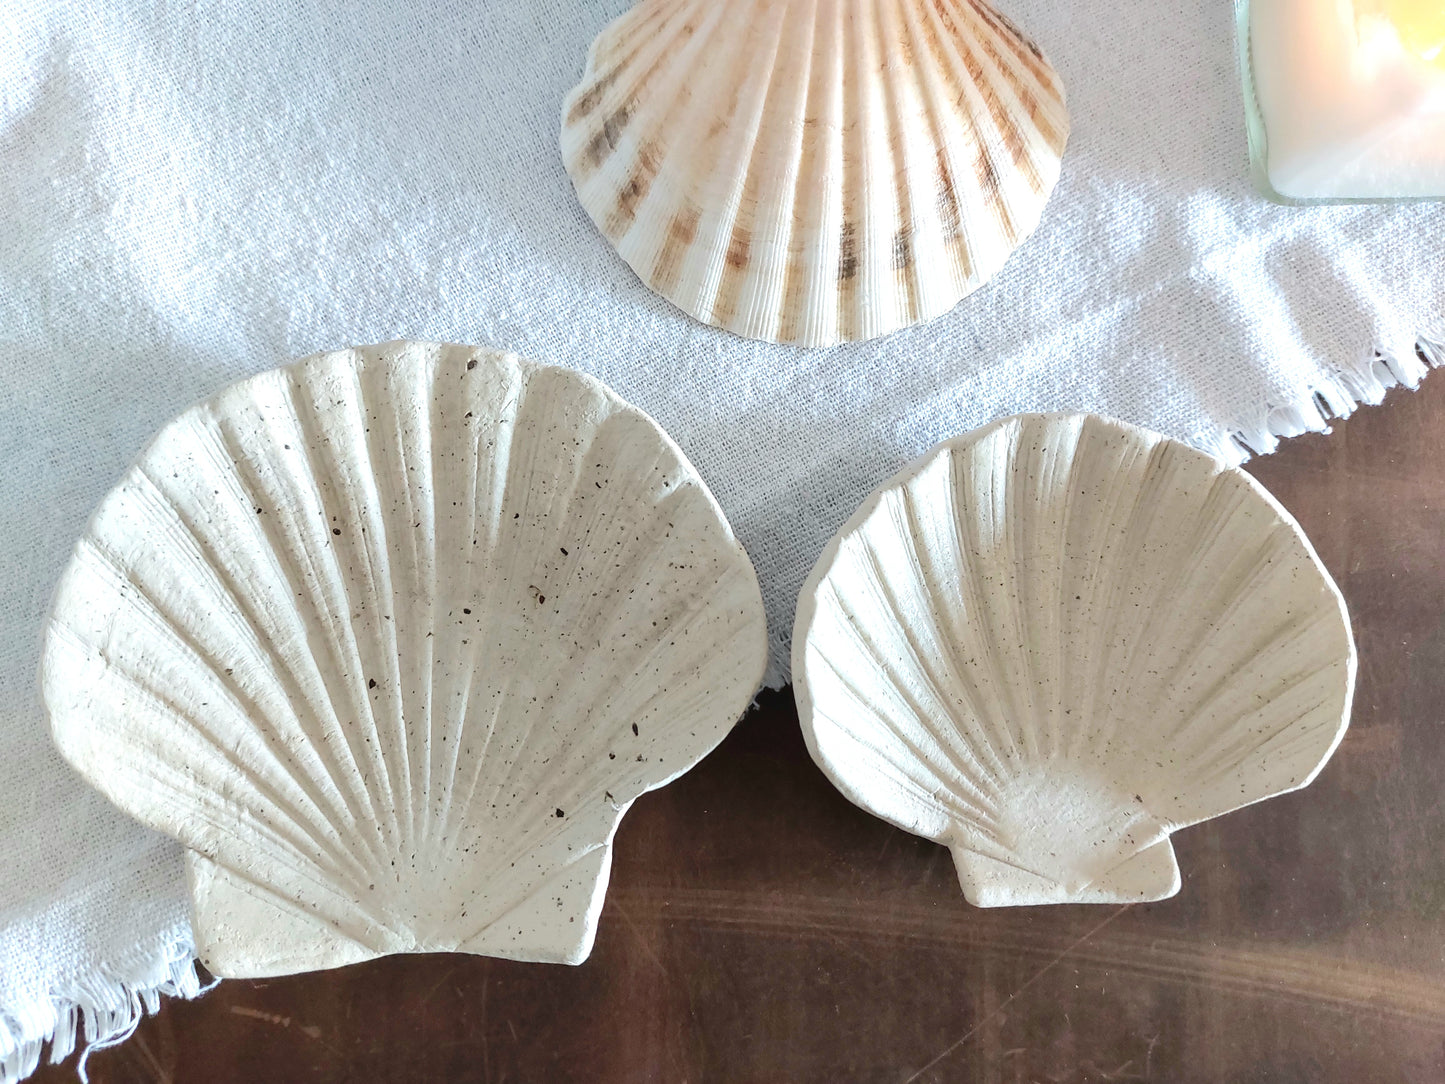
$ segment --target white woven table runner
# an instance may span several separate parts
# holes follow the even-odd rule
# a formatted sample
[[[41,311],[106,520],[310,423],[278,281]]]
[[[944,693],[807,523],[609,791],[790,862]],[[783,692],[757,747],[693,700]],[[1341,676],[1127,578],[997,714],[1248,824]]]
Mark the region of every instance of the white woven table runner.
[[[756,344],[696,324],[640,286],[577,207],[555,147],[561,98],[579,75],[588,41],[628,0],[327,4],[258,0],[240,10],[122,0],[6,1],[0,18],[0,632],[0,1082],[25,1076],[53,1031],[67,1047],[81,1006],[95,1035],[122,1027],[156,988],[194,989],[178,849],[128,822],[78,781],[51,751],[34,679],[42,621],[52,586],[86,515],[148,437],[177,410],[237,378],[323,348],[409,336],[489,344],[594,373],[661,421],[708,479],[759,568],[772,625],[775,683],[782,682],[795,593],[828,536],[876,483],[937,440],[1012,411],[1085,407],[1149,426],[1234,459],[1295,433],[1420,377],[1445,341],[1445,206],[1289,209],[1268,205],[1249,189],[1230,6],[1220,0],[1010,0],[1003,6],[1049,53],[1067,84],[1074,126],[1062,178],[1039,231],[995,281],[940,321],[873,342],[818,353]]]

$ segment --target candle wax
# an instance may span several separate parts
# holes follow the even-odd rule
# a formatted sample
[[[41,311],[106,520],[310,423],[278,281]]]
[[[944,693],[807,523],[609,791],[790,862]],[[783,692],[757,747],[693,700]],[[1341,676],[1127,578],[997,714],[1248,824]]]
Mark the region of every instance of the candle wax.
[[[1250,0],[1248,28],[1250,76],[1265,137],[1264,168],[1270,185],[1278,194],[1290,199],[1371,199],[1445,197],[1445,0]]]

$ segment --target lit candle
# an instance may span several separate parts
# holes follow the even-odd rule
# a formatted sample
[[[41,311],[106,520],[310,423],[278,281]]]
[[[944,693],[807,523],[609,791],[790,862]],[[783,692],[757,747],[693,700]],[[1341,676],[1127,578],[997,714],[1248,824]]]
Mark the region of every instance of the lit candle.
[[[1283,197],[1298,199],[1445,197],[1445,0],[1250,0],[1248,48],[1253,91],[1265,137],[1263,164],[1270,185]]]

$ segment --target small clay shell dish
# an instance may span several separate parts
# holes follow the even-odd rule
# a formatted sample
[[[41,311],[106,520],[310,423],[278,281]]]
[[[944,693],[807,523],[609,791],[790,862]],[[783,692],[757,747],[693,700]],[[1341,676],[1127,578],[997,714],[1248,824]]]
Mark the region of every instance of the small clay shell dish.
[[[125,812],[187,846],[196,939],[204,963],[221,976],[261,976],[334,966],[393,952],[459,951],[534,961],[579,962],[590,952],[609,875],[613,832],[634,799],[683,773],[720,742],[753,697],[765,668],[766,630],[756,574],[710,493],[680,450],[651,419],[590,377],[481,348],[400,342],[315,356],[232,386],[168,424],[98,508],[62,577],[46,637],[41,678],[55,740],[65,758]]]
[[[584,210],[646,285],[700,321],[752,338],[813,347],[866,339],[938,316],[990,279],[1036,226],[1056,181],[1070,126],[1060,80],[1037,46],[985,0],[645,0],[606,28],[591,48],[582,80],[563,103],[561,153]]]
[[[804,734],[815,761],[850,800],[892,823],[950,847],[966,898],[979,906],[1157,900],[1177,893],[1181,881],[1168,835],[1176,829],[1309,784],[1346,731],[1356,663],[1345,603],[1295,521],[1244,472],[1156,434],[1090,415],[1023,415],[1006,419],[937,447],[871,495],[824,551],[800,596],[793,642],[793,678]]]

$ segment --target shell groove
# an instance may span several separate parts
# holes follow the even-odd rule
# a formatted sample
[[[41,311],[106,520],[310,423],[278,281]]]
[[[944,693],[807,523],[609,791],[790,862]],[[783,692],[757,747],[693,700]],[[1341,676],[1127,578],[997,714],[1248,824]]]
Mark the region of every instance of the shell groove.
[[[803,728],[813,757],[849,799],[888,821],[950,847],[966,897],[978,905],[1159,900],[1179,890],[1169,832],[1309,783],[1332,753],[1347,726],[1356,660],[1343,600],[1297,525],[1250,477],[1176,441],[1086,415],[1022,415],[944,443],[874,493],[828,546],[802,592],[793,639],[793,674]]]
[[[984,0],[646,0],[609,26],[593,44],[582,80],[563,103],[562,156],[584,209],[645,284],[697,319],[744,336],[813,347],[869,338],[941,315],[989,279],[1036,226],[1057,179],[1069,125],[1060,81],[1037,47]]]
[[[124,811],[188,846],[197,945],[218,974],[252,976],[338,965],[389,952],[457,950],[522,959],[578,962],[589,953],[609,872],[611,835],[633,799],[683,773],[717,744],[748,705],[765,668],[766,633],[757,577],[712,497],[683,455],[652,420],[589,377],[481,348],[399,342],[316,356],[232,386],[167,426],[99,507],[61,580],[46,638],[41,682],[60,752]]]

